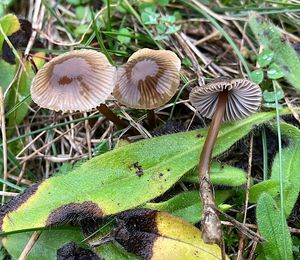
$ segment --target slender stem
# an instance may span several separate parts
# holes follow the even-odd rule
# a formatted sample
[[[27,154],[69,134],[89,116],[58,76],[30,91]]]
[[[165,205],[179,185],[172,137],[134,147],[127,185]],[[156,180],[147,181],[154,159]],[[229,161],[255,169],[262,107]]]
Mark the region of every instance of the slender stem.
[[[214,116],[210,125],[209,131],[206,138],[200,157],[199,166],[199,178],[203,177],[205,173],[209,173],[210,167],[210,163],[213,149],[219,132],[220,126],[222,122],[226,106],[228,93],[226,90],[226,92],[222,92],[219,96],[219,98],[216,110]]]
[[[228,91],[225,91],[221,93],[220,92],[215,113],[210,126],[200,157],[199,166],[199,176],[200,188],[199,192],[202,200],[204,209],[203,209],[202,232],[203,240],[207,243],[213,243],[222,244],[222,236],[221,223],[215,210],[215,204],[212,183],[211,185],[210,178],[210,165],[211,161],[212,153],[219,131],[224,116],[228,95]]]
[[[154,129],[156,126],[156,117],[155,113],[153,109],[149,110],[147,110],[148,125],[149,125],[150,130]]]
[[[3,179],[5,182],[8,178],[8,167],[7,162],[8,164],[7,141],[6,131],[5,112],[5,99],[3,95],[2,85],[1,87],[0,85],[0,114],[1,120],[0,118],[1,124],[2,139],[3,149]],[[4,193],[6,189],[6,185],[4,182],[3,184],[3,191]],[[2,206],[4,203],[5,198],[3,195],[2,198]]]
[[[265,126],[262,129],[262,134],[261,132],[262,138],[263,154],[263,180],[267,180],[268,176],[268,155],[267,144],[267,140]]]
[[[36,243],[40,236],[42,232],[43,231],[34,231],[32,235],[26,246],[23,250],[21,254],[18,259],[21,260],[25,260],[29,254],[33,247]]]
[[[109,120],[115,124],[118,128],[124,128],[128,127],[128,124],[124,121],[122,120],[112,112],[110,108],[109,108],[104,104],[99,104],[101,105],[97,107],[98,111],[102,114]]]
[[[283,235],[285,231],[286,222],[285,209],[285,205],[284,182],[283,170],[282,159],[282,148],[281,135],[280,118],[279,105],[277,95],[277,91],[276,82],[277,81],[273,80],[273,89],[276,108],[276,119],[277,127],[278,143],[278,147],[279,167],[280,189],[280,199],[281,219],[281,231]],[[288,259],[287,252],[287,244],[285,239],[283,239],[283,245],[284,259]]]

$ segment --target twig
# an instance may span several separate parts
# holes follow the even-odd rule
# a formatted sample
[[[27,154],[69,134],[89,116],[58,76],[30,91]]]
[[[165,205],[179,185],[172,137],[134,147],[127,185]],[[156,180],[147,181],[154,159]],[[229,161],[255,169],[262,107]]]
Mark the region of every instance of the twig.
[[[193,68],[196,72],[198,79],[198,83],[200,86],[205,84],[204,78],[199,64],[196,57],[188,43],[186,39],[184,34],[180,34],[176,33],[175,36],[177,38],[178,42],[182,48],[183,50],[190,59],[193,65]]]
[[[2,196],[13,197],[17,196],[19,193],[12,192],[0,191],[0,195]]]
[[[2,147],[3,153],[3,179],[6,180],[7,180],[8,168],[7,163],[8,159],[7,152],[7,143],[6,132],[5,113],[5,99],[4,99],[2,86],[0,86],[0,99],[1,105],[0,103],[1,125],[2,139],[3,149]],[[3,184],[3,193],[5,192],[6,188],[6,184]],[[2,199],[2,206],[4,203],[5,198],[3,194]]]
[[[28,160],[32,158],[38,153],[49,146],[50,145],[54,143],[69,132],[73,130],[77,125],[81,123],[81,122],[77,124],[66,131],[57,137],[55,138],[50,142],[49,142],[35,151],[35,152],[32,153],[24,159],[23,159],[21,163],[23,163]]]
[[[241,232],[249,238],[259,242],[264,242],[265,240],[258,234],[253,231],[247,227],[249,225],[244,225],[229,215],[222,211],[217,208],[215,208],[215,210],[228,219],[232,224],[234,226]],[[222,223],[224,223],[223,221]]]
[[[42,25],[43,17],[44,17],[45,9],[44,5],[42,5],[41,0],[36,0],[34,8],[34,10],[32,22],[32,26],[34,30],[32,30],[32,33],[25,50],[24,55],[27,59],[27,57],[31,49],[34,44],[35,39],[37,35],[37,31],[41,29]]]
[[[42,232],[43,231],[34,231],[32,235],[26,246],[19,257],[18,260],[25,260],[28,255],[33,247],[37,241]]]
[[[224,24],[229,25],[229,23],[225,20],[224,19],[225,17],[221,15],[218,15],[212,11],[204,5],[200,3],[201,2],[195,0],[191,0],[193,3],[194,4],[200,8],[208,14],[213,17],[217,20]]]

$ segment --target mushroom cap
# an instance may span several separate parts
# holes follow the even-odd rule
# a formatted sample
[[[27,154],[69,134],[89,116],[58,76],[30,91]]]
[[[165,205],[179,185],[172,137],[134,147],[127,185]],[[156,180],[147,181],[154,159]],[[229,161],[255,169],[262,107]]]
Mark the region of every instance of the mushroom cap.
[[[200,87],[196,87],[191,91],[190,96],[190,100],[192,104],[199,112],[203,116],[208,118],[212,118],[216,109],[219,93],[225,90],[229,91],[228,92],[228,98],[225,110],[224,117],[223,121],[232,121],[241,119],[246,117],[258,110],[260,106],[262,98],[262,93],[260,87],[256,84],[248,80],[244,79],[231,79],[222,77],[217,79],[212,82]]]
[[[54,58],[39,70],[32,82],[31,87],[31,94],[33,101],[42,107],[57,111],[88,111],[102,103],[108,98],[112,91],[116,80],[116,69],[108,61],[104,54],[93,50],[81,49],[83,50],[74,50],[58,56]]]
[[[175,53],[171,51],[161,50],[153,50],[145,48],[136,52],[129,58],[127,63],[118,69],[117,76],[117,82],[112,95],[121,103],[131,108],[144,109],[153,109],[161,106],[168,102],[173,97],[176,92],[180,82],[180,77],[179,73],[181,65],[181,62]]]

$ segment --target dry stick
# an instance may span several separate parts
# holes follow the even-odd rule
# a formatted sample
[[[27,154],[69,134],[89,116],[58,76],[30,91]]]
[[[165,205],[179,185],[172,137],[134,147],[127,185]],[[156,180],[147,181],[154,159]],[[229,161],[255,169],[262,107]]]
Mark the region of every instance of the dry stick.
[[[203,214],[202,227],[203,235],[202,233],[203,240],[207,243],[214,243],[221,244],[222,236],[221,223],[219,219],[218,215],[215,210],[215,203],[214,199],[213,188],[210,179],[210,165],[211,161],[212,153],[219,131],[224,115],[228,96],[228,92],[227,90],[219,94],[218,102],[216,108],[203,148],[200,156],[199,167],[200,196],[202,200],[203,204]]]
[[[80,122],[70,128],[66,131],[55,138],[46,144],[36,150],[28,156],[21,161],[21,163],[24,163],[29,160],[33,158],[33,157],[44,149],[45,149],[54,143],[62,137],[71,131],[80,124],[83,122]]]
[[[11,192],[6,192],[0,191],[0,194],[1,196],[14,197],[18,195],[19,195],[19,193]]]
[[[32,235],[26,246],[19,257],[18,260],[25,260],[28,255],[38,239],[42,232],[43,231],[35,231]]]
[[[245,207],[243,221],[244,226],[246,223],[247,215],[247,211],[249,203],[249,193],[251,182],[251,176],[253,152],[253,134],[251,134],[250,142],[250,146],[248,164],[248,168],[247,177],[246,190]],[[237,260],[242,260],[243,258],[243,253],[245,245],[245,235],[241,233],[241,237],[239,242],[239,246]]]
[[[265,242],[265,239],[262,237],[257,233],[253,231],[248,227],[251,224],[244,225],[229,215],[215,207],[215,211],[222,215],[232,223],[232,225],[249,238],[259,242]],[[228,225],[227,223],[226,225]],[[224,224],[224,221],[223,222]],[[252,226],[251,227],[252,229]]]
[[[3,148],[3,179],[6,180],[7,180],[8,168],[7,164],[8,160],[7,151],[7,142],[6,133],[5,114],[5,99],[3,95],[3,90],[1,85],[0,88],[0,105],[1,123],[2,140]],[[3,184],[3,192],[5,192],[6,188],[6,184]],[[5,198],[3,194],[2,199],[2,206],[4,203]]]
[[[183,34],[175,33],[175,36],[178,42],[186,54],[191,60],[192,64],[198,78],[198,84],[201,86],[205,84],[204,78],[202,73],[201,68],[197,60],[197,59],[192,50],[189,46]]]
[[[248,260],[250,260],[254,259],[254,255],[256,250],[257,244],[258,246],[258,241],[254,241],[249,255]]]

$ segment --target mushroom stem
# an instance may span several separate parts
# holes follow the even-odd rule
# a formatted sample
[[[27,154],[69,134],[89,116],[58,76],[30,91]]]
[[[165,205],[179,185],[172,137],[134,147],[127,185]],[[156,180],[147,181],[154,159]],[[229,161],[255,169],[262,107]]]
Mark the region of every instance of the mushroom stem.
[[[147,112],[148,123],[150,130],[154,129],[156,126],[156,117],[155,113],[153,109],[149,110]]]
[[[115,124],[118,128],[123,128],[128,127],[128,124],[124,121],[122,120],[111,111],[111,109],[104,104],[99,104],[101,105],[97,107],[98,111],[102,114],[109,120]]]
[[[212,153],[219,131],[224,115],[227,101],[228,93],[227,89],[219,94],[217,106],[201,153],[200,157],[199,166],[199,176],[200,188],[199,192],[202,200],[204,209],[203,212],[202,228],[203,234],[203,240],[207,243],[215,243],[220,244],[222,239],[221,223],[215,210],[215,204],[213,191],[213,187],[210,181],[210,165],[211,161]]]

